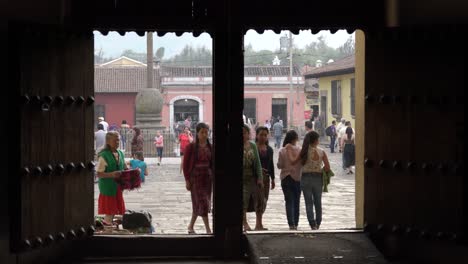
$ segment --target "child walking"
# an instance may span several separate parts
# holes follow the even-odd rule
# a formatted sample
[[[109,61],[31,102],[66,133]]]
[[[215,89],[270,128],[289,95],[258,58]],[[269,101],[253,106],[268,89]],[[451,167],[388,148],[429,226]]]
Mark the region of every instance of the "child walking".
[[[157,131],[157,134],[155,138],[153,139],[155,140],[154,143],[156,147],[158,159],[158,166],[160,165],[162,160],[163,151],[164,143],[163,145],[164,140],[162,134],[161,136],[161,131]]]
[[[207,235],[212,233],[209,224],[208,215],[211,211],[212,175],[212,149],[208,137],[209,127],[204,123],[198,123],[196,127],[196,134],[195,141],[187,145],[185,148],[183,159],[183,173],[185,178],[187,191],[191,191],[192,211],[191,220],[188,227],[188,234],[195,234],[194,225],[198,216],[201,216],[204,223]]]
[[[132,169],[136,169],[139,168],[140,170],[140,174],[141,182],[144,183],[145,181],[145,176],[149,175],[148,174],[148,170],[146,162],[144,161],[143,152],[141,151],[137,151],[134,155],[132,160],[130,160],[130,165]]]

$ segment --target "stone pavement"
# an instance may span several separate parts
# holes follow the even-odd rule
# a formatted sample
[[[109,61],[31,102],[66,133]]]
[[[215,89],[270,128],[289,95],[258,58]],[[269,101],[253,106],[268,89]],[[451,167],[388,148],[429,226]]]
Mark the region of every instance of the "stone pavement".
[[[149,167],[149,175],[141,188],[137,190],[124,192],[124,198],[127,210],[148,210],[152,215],[156,234],[187,234],[187,228],[191,215],[191,201],[190,194],[185,188],[184,177],[179,172],[180,158],[163,158],[163,163],[158,167],[155,157],[145,159]],[[355,174],[347,175],[341,167],[341,153],[330,154],[329,149],[322,146],[327,152],[335,176],[331,178],[331,183],[328,187],[329,192],[322,195],[323,218],[320,230],[327,229],[355,229]],[[270,192],[267,208],[263,217],[265,226],[271,231],[289,231],[284,204],[284,199],[279,178],[279,170],[276,170],[276,188]],[[306,217],[304,200],[301,195],[301,210],[298,231],[310,231]],[[201,217],[195,223],[195,231],[201,234],[205,233]],[[255,226],[255,213],[248,213],[248,220],[251,226]],[[95,183],[95,214],[97,214],[97,200],[99,191]],[[274,160],[276,165],[278,151],[275,150]],[[212,227],[212,218],[209,214],[210,222]]]

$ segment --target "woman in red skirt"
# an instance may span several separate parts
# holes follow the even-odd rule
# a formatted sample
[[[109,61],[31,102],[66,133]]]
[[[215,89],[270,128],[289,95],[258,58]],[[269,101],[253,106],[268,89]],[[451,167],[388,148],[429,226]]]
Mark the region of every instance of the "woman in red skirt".
[[[124,155],[122,151],[118,149],[119,145],[119,134],[114,131],[106,133],[106,144],[102,150],[98,154],[99,158],[98,162],[97,175],[99,179],[98,185],[100,193],[98,200],[98,214],[105,214],[104,223],[106,225],[112,225],[114,215],[123,215],[125,211],[125,206],[122,193],[122,190],[114,179],[120,177],[122,170],[127,169],[125,164]]]
[[[183,171],[186,183],[186,189],[191,192],[192,208],[192,215],[188,230],[188,234],[195,234],[194,225],[198,216],[202,217],[207,234],[212,234],[208,219],[208,213],[211,212],[212,175],[212,164],[211,145],[208,140],[208,135],[209,127],[203,123],[199,123],[196,128],[196,138],[194,143],[190,143],[184,150]]]

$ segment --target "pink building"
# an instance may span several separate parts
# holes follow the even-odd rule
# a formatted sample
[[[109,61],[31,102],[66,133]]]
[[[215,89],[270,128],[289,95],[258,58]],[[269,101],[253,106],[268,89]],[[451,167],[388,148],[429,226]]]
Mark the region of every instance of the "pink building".
[[[262,125],[268,120],[279,116],[283,121],[285,127],[290,125],[289,118],[290,100],[293,100],[293,126],[303,126],[305,120],[304,109],[305,104],[304,87],[304,80],[298,68],[293,68],[292,87],[292,94],[290,90],[289,66],[246,66],[244,72],[245,95],[244,106],[244,114],[254,122],[258,122]],[[194,125],[198,122],[206,122],[212,125],[212,67],[161,67],[154,72],[155,84],[159,82],[159,75],[161,73],[160,86],[164,101],[162,113],[162,124],[172,131],[177,122],[181,122],[190,116]],[[145,87],[146,77],[146,67],[96,67],[95,75],[96,107],[96,116],[103,115],[110,124],[114,123],[119,124],[124,118],[132,127],[135,122],[135,97],[139,89]]]

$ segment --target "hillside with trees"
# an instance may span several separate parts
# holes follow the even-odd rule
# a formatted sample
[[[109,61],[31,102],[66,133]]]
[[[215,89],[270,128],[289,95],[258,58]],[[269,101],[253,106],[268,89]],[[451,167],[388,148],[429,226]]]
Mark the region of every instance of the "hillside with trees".
[[[355,44],[351,35],[344,44],[337,48],[329,47],[324,37],[320,36],[317,41],[312,42],[303,48],[293,47],[293,63],[301,68],[305,65],[309,65],[313,66],[317,60],[321,60],[322,62],[326,62],[331,59],[335,61],[355,53]],[[154,55],[154,61],[159,61],[162,65],[175,66],[212,66],[212,50],[205,47],[194,47],[187,44],[178,55],[168,58],[164,58],[164,48],[159,48]],[[271,65],[273,60],[277,55],[280,60],[282,65],[289,65],[288,60],[289,53],[278,50],[273,51],[269,50],[261,50],[257,51],[252,48],[252,45],[246,45],[244,51],[245,57],[244,61],[245,65]],[[128,49],[123,51],[121,55],[146,63],[146,53],[139,53]],[[103,50],[95,51],[95,63],[99,64],[116,58],[105,57]]]

